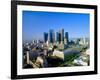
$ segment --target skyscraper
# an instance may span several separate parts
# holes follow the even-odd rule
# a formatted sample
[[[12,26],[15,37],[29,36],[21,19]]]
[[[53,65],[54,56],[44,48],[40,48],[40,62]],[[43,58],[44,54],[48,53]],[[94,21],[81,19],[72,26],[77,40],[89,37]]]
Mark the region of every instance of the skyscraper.
[[[54,31],[51,29],[50,28],[48,35],[48,39],[49,43],[53,43],[55,39]]]
[[[59,32],[56,32],[56,42],[59,42]]]
[[[56,40],[56,36],[54,31],[53,36],[53,42],[57,41]]]
[[[48,43],[55,43],[56,42],[60,44],[60,43],[63,44],[65,43],[66,45],[68,42],[68,32],[65,32],[65,36],[64,34],[64,29],[62,29],[57,32],[56,31],[56,35],[53,29],[50,29],[48,33],[44,32],[44,42],[46,43],[48,40]]]
[[[65,40],[64,41],[66,45],[69,41],[68,34],[68,32],[65,32]]]
[[[60,31],[58,32],[56,32],[56,41],[60,43],[61,41],[61,35]]]
[[[46,43],[48,40],[48,33],[44,32],[44,42]]]
[[[61,43],[64,43],[64,29],[61,29],[60,33],[61,35]]]

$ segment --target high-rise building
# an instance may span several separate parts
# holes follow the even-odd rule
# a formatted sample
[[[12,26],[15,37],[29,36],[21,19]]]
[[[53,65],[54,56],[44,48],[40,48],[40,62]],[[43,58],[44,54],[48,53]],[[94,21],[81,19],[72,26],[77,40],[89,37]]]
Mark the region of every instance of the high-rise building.
[[[27,64],[29,64],[29,51],[26,52]]]
[[[64,43],[64,29],[61,29],[60,33],[61,35],[61,43]]]
[[[48,42],[48,44],[51,43],[56,43],[56,42],[60,44],[60,43],[62,44],[66,43],[64,44],[67,44],[69,40],[68,37],[68,32],[65,32],[65,37],[64,34],[64,29],[62,29],[55,33],[53,29],[50,29],[48,33],[44,33],[44,41],[45,43]]]
[[[60,32],[56,32],[56,42],[59,42],[60,44],[61,40],[61,33]]]
[[[46,43],[48,40],[48,33],[44,32],[44,42]]]
[[[89,45],[89,39],[84,37],[83,39],[82,37],[80,41],[79,44],[84,45]]]
[[[69,35],[68,37],[68,32],[65,32],[65,40],[64,41],[66,45],[69,41],[69,37],[68,39]]]
[[[56,32],[56,42],[59,42],[59,34],[60,33]]]
[[[53,43],[55,39],[55,35],[53,30],[51,29],[50,28],[48,35],[48,39],[49,43]]]

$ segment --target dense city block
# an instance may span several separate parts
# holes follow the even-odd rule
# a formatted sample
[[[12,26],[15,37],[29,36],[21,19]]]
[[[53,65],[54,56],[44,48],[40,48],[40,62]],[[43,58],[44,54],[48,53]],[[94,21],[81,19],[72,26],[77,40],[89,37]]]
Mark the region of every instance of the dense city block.
[[[24,69],[29,68],[40,68],[57,67],[64,67],[81,66],[89,66],[90,61],[89,57],[90,55],[90,51],[89,53],[90,46],[89,46],[90,44],[89,39],[88,37],[74,38],[69,38],[69,34],[70,35],[68,32],[64,32],[64,29],[62,29],[56,32],[52,29],[51,29],[47,32],[43,32],[43,35],[42,33],[44,39],[43,40],[41,39],[35,40],[37,39],[31,40],[27,40],[23,41],[23,67]]]

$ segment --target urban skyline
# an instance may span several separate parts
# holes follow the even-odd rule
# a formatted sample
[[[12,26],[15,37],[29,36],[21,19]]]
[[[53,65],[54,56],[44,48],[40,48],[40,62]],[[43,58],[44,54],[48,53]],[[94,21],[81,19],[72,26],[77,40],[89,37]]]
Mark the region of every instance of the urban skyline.
[[[65,32],[68,32],[69,34],[69,38],[76,38],[85,37],[89,37],[90,33],[89,35],[89,14],[75,13],[63,13],[59,12],[61,13],[57,12],[41,12],[27,11],[23,11],[23,40],[28,40],[39,39],[43,39],[43,33],[46,32],[47,32],[52,29],[53,30],[55,31],[53,32],[58,32],[60,28],[61,29],[63,28]]]
[[[68,32],[64,32],[64,29],[62,29],[56,32],[52,29],[51,28],[48,32],[44,32],[44,42],[47,43],[45,42],[52,43],[56,43],[54,42],[63,43],[67,44],[69,41],[68,35],[69,37]]]

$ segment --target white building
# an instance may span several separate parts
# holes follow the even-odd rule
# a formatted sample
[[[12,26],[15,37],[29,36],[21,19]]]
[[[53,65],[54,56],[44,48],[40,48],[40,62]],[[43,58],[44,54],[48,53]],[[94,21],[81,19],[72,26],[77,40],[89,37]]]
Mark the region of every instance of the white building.
[[[55,56],[63,60],[64,60],[64,52],[56,50],[55,49],[52,56]]]

